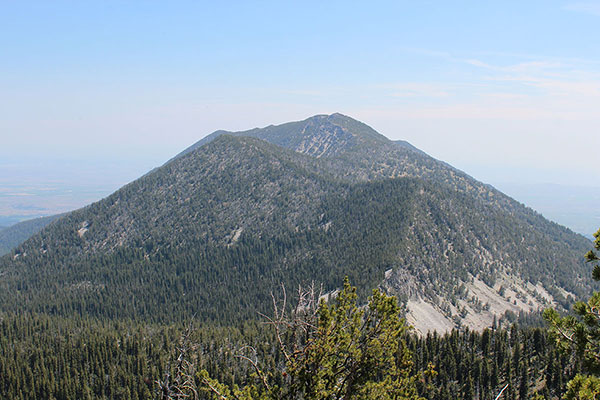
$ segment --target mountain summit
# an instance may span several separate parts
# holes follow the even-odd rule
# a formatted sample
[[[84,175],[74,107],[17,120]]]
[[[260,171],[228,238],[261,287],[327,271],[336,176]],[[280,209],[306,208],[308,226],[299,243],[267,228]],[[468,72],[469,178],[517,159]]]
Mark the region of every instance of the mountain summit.
[[[387,143],[388,139],[367,125],[342,114],[335,113],[330,115],[317,115],[302,121],[291,122],[276,126],[272,125],[264,128],[257,128],[241,132],[217,131],[205,137],[184,151],[184,154],[208,143],[217,137],[224,134],[235,136],[244,136],[255,137],[276,145],[319,158],[337,155],[355,150],[363,146],[374,146]]]
[[[326,291],[335,291],[347,275],[364,298],[375,286],[400,297],[410,322],[422,333],[429,329],[446,330],[461,324],[481,329],[497,318],[511,318],[521,311],[534,311],[555,302],[566,306],[572,299],[589,291],[592,284],[581,256],[590,247],[590,241],[552,222],[485,184],[403,142],[392,142],[365,124],[340,114],[314,116],[303,121],[240,132],[216,131],[163,165],[100,201],[62,217],[0,260],[0,309],[27,310],[50,313],[91,315],[101,318],[121,317],[163,321],[188,319],[194,315],[203,320],[230,322],[257,317],[256,311],[267,311],[270,306],[269,293],[282,283],[291,289],[315,281],[323,284]]]

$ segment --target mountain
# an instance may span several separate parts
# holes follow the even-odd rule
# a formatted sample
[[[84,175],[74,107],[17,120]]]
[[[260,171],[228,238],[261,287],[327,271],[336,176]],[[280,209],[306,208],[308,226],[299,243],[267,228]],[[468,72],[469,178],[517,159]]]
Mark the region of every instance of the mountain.
[[[17,223],[8,227],[0,228],[0,256],[4,255],[10,252],[10,250],[19,245],[33,235],[37,233],[61,215],[54,215],[51,216],[36,218]]]
[[[600,212],[598,208],[600,201],[600,187],[594,186],[576,186],[553,184],[528,184],[508,183],[504,182],[497,185],[508,194],[538,211],[551,220],[568,227],[594,241],[593,235],[600,226]]]
[[[226,134],[237,136],[245,136],[258,138],[279,146],[291,149],[301,153],[317,157],[333,156],[362,149],[376,148],[380,145],[385,145],[389,140],[367,125],[338,113],[330,115],[317,115],[306,120],[287,123],[276,126],[272,125],[261,129],[257,128],[246,131],[235,132],[217,131],[207,136],[185,150],[179,156],[192,151],[210,142],[221,135]]]
[[[392,142],[363,123],[339,114],[315,116],[302,121],[241,132],[216,131],[161,166],[100,201],[65,215],[0,260],[0,309],[27,310],[56,314],[168,321],[196,318],[227,323],[257,317],[257,312],[269,312],[271,295],[282,283],[290,290],[316,280],[330,293],[338,288],[344,276],[348,276],[363,298],[376,286],[400,297],[410,322],[420,331],[432,329],[446,330],[461,323],[478,329],[491,324],[494,316],[510,318],[521,311],[534,311],[553,302],[567,306],[574,298],[587,295],[593,286],[582,257],[592,244],[588,240],[548,220],[505,195],[404,142]]]

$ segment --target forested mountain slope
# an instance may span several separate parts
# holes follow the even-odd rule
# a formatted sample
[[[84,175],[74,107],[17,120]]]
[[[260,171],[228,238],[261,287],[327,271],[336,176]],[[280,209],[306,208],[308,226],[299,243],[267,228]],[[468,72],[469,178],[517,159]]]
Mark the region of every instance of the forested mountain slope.
[[[63,214],[58,214],[58,215],[36,218],[29,220],[23,221],[8,227],[0,228],[0,256],[4,255],[10,252],[10,250],[19,245],[33,235],[37,233],[53,221],[61,216]]]
[[[282,282],[290,289],[314,281],[322,283],[328,292],[337,289],[346,274],[364,296],[376,285],[399,296],[405,303],[410,321],[423,331],[429,328],[447,329],[459,323],[481,328],[507,311],[534,310],[556,300],[566,303],[566,296],[587,294],[592,286],[581,256],[590,246],[589,241],[549,221],[492,188],[402,142],[392,142],[359,121],[337,114],[232,134],[216,132],[162,166],[98,202],[63,217],[0,260],[0,308],[6,310],[30,310],[67,315],[84,314],[104,318],[125,317],[156,321],[185,320],[195,315],[202,320],[233,322],[253,317],[270,307],[270,292]]]

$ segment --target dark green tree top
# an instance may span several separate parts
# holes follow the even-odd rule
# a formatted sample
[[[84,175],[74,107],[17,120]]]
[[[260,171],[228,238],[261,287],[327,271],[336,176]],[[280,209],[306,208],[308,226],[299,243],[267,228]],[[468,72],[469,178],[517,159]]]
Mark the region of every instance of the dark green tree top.
[[[282,371],[269,371],[261,369],[256,361],[246,358],[255,366],[255,380],[242,387],[225,385],[209,377],[208,372],[203,370],[199,374],[204,392],[216,399],[304,399],[308,400],[359,399],[419,399],[416,384],[417,376],[411,374],[411,356],[402,338],[407,329],[405,322],[399,316],[400,309],[395,298],[374,290],[367,307],[358,307],[356,291],[346,280],[343,289],[331,304],[321,301],[315,313],[297,308],[292,314],[292,319],[283,318],[276,310],[276,317],[270,320],[278,331],[277,335],[280,340],[280,350],[286,361]],[[302,314],[302,320],[297,320],[298,313]],[[274,378],[281,376],[278,384]]]
[[[560,349],[564,351],[572,351],[577,358],[582,361],[588,375],[578,375],[570,381],[564,399],[596,399],[600,392],[600,333],[600,292],[595,292],[587,302],[580,301],[574,305],[574,315],[561,317],[555,309],[547,309],[544,314],[545,319],[550,323],[552,333]],[[592,276],[596,281],[600,280],[600,260],[596,251],[600,250],[600,229],[594,235],[595,239],[594,244],[595,251],[591,249],[585,256],[587,261],[593,264]]]

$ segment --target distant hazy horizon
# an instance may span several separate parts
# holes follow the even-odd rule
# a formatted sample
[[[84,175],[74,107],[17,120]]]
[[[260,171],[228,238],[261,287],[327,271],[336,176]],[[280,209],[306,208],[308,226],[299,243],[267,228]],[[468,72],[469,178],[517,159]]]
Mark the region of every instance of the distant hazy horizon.
[[[38,157],[28,160],[13,158],[0,160],[0,167],[6,174],[0,178],[0,226],[6,226],[32,218],[57,214],[82,207],[107,196],[121,187],[162,164],[176,154],[175,153],[164,159],[149,157],[145,159],[114,158],[109,160],[87,159],[82,155],[72,159],[57,159]],[[566,179],[569,184],[553,182],[562,181],[551,175],[550,182],[518,169],[509,170],[501,168],[468,166],[462,170],[477,179],[493,186],[526,205],[541,213],[548,218],[590,238],[600,225],[600,209],[594,205],[600,204],[600,185],[586,184],[584,180]]]
[[[152,169],[209,133],[218,129],[240,130],[304,119],[315,114],[343,113],[364,122],[392,140],[401,139],[487,183],[542,184],[600,186],[600,170],[596,164],[600,133],[600,3],[596,1],[552,1],[518,2],[375,2],[351,5],[346,2],[312,2],[210,3],[186,1],[168,2],[107,2],[30,1],[2,3],[0,17],[0,135],[0,209],[8,197],[23,197],[19,204],[25,216],[79,206],[105,195]],[[26,199],[30,190],[53,194],[52,203],[34,204]]]

